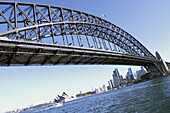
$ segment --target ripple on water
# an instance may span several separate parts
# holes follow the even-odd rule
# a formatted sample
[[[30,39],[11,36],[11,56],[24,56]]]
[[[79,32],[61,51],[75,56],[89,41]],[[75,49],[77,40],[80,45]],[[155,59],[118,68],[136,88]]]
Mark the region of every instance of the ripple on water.
[[[67,102],[61,107],[44,111],[40,111],[37,113],[126,113],[170,113],[170,75],[166,77],[160,78],[153,80],[126,87],[121,88],[117,90],[114,90],[99,94],[90,96],[73,101]]]

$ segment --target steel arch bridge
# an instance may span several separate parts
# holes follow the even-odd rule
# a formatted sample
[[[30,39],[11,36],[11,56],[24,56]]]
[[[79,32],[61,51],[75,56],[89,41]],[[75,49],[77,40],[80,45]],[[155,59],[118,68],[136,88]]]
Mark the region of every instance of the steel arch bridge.
[[[38,4],[27,3],[9,2],[0,2],[0,66],[21,65],[45,65],[68,64],[107,64],[138,65],[145,66],[146,69],[151,72],[153,76],[164,72],[161,66],[161,62],[150,52],[137,40],[130,34],[119,27],[103,19],[93,15],[79,11],[71,9],[60,7]]]

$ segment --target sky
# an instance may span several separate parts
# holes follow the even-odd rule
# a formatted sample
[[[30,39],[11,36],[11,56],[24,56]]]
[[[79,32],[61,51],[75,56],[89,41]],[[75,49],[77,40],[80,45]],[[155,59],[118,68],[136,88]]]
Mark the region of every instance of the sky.
[[[0,67],[0,112],[3,112],[41,103],[52,101],[55,96],[64,92],[68,93],[68,95],[73,96],[81,91],[84,92],[91,90],[93,86],[93,88],[101,87],[103,84],[108,85],[107,81],[112,78],[112,71],[116,68],[118,68],[121,75],[125,75],[127,71],[127,68],[132,67],[133,72],[140,67],[129,66],[111,65],[58,65],[56,66],[34,66],[20,67],[22,66],[14,67]],[[99,17],[102,17],[102,13],[103,14],[107,15],[103,18],[118,26],[128,32],[143,44],[151,53],[155,55],[155,52],[158,51],[165,61],[170,61],[170,52],[169,48],[170,42],[170,21],[170,1],[168,0],[104,0],[85,0],[83,1],[77,0],[16,0],[14,1],[20,2],[24,2],[45,4],[63,7],[74,9],[92,14]],[[2,0],[7,1],[9,0]]]

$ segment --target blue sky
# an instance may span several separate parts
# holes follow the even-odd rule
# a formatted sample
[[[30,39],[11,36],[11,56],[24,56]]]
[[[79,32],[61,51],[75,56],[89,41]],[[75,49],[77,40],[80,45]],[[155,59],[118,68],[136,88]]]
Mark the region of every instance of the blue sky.
[[[36,104],[50,101],[58,94],[60,94],[64,91],[70,95],[74,95],[80,92],[80,90],[83,92],[91,90],[91,87],[95,88],[103,85],[103,84],[107,85],[107,81],[112,78],[112,72],[115,68],[119,68],[121,74],[125,75],[128,67],[132,67],[133,66],[92,65],[65,65],[61,65],[57,66],[47,66],[39,67],[41,66],[25,67],[1,67],[0,82],[0,112],[28,106],[32,104]],[[105,19],[119,26],[132,35],[138,40],[155,55],[155,51],[158,51],[161,55],[166,61],[170,61],[170,53],[169,49],[170,41],[170,21],[170,1],[168,0],[106,0],[86,0],[82,1],[78,0],[37,0],[36,3],[46,4],[64,7],[74,9],[92,14],[97,16],[102,17],[102,13],[106,15]],[[35,0],[24,0],[24,2],[28,2],[35,3]],[[22,0],[16,0],[14,1],[22,2]],[[138,67],[134,67],[133,69],[138,69]]]

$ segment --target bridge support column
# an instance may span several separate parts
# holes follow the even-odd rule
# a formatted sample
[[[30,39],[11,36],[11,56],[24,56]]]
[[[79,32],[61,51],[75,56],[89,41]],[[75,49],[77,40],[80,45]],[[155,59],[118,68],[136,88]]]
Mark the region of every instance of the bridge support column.
[[[145,66],[145,67],[150,74],[151,72],[151,78],[156,78],[164,75],[164,76],[169,74],[169,70],[167,65],[158,52],[156,52],[156,57],[160,62],[161,63],[153,62],[154,63],[147,66]]]
[[[163,72],[160,70],[158,65],[154,63],[152,65],[146,66],[145,67],[149,74],[150,72],[150,75],[151,73],[150,78],[155,78],[163,76]]]
[[[163,75],[168,75],[169,74],[169,70],[167,65],[163,59],[158,52],[154,53],[156,54],[156,58],[161,61],[160,67],[161,71],[165,74]]]

